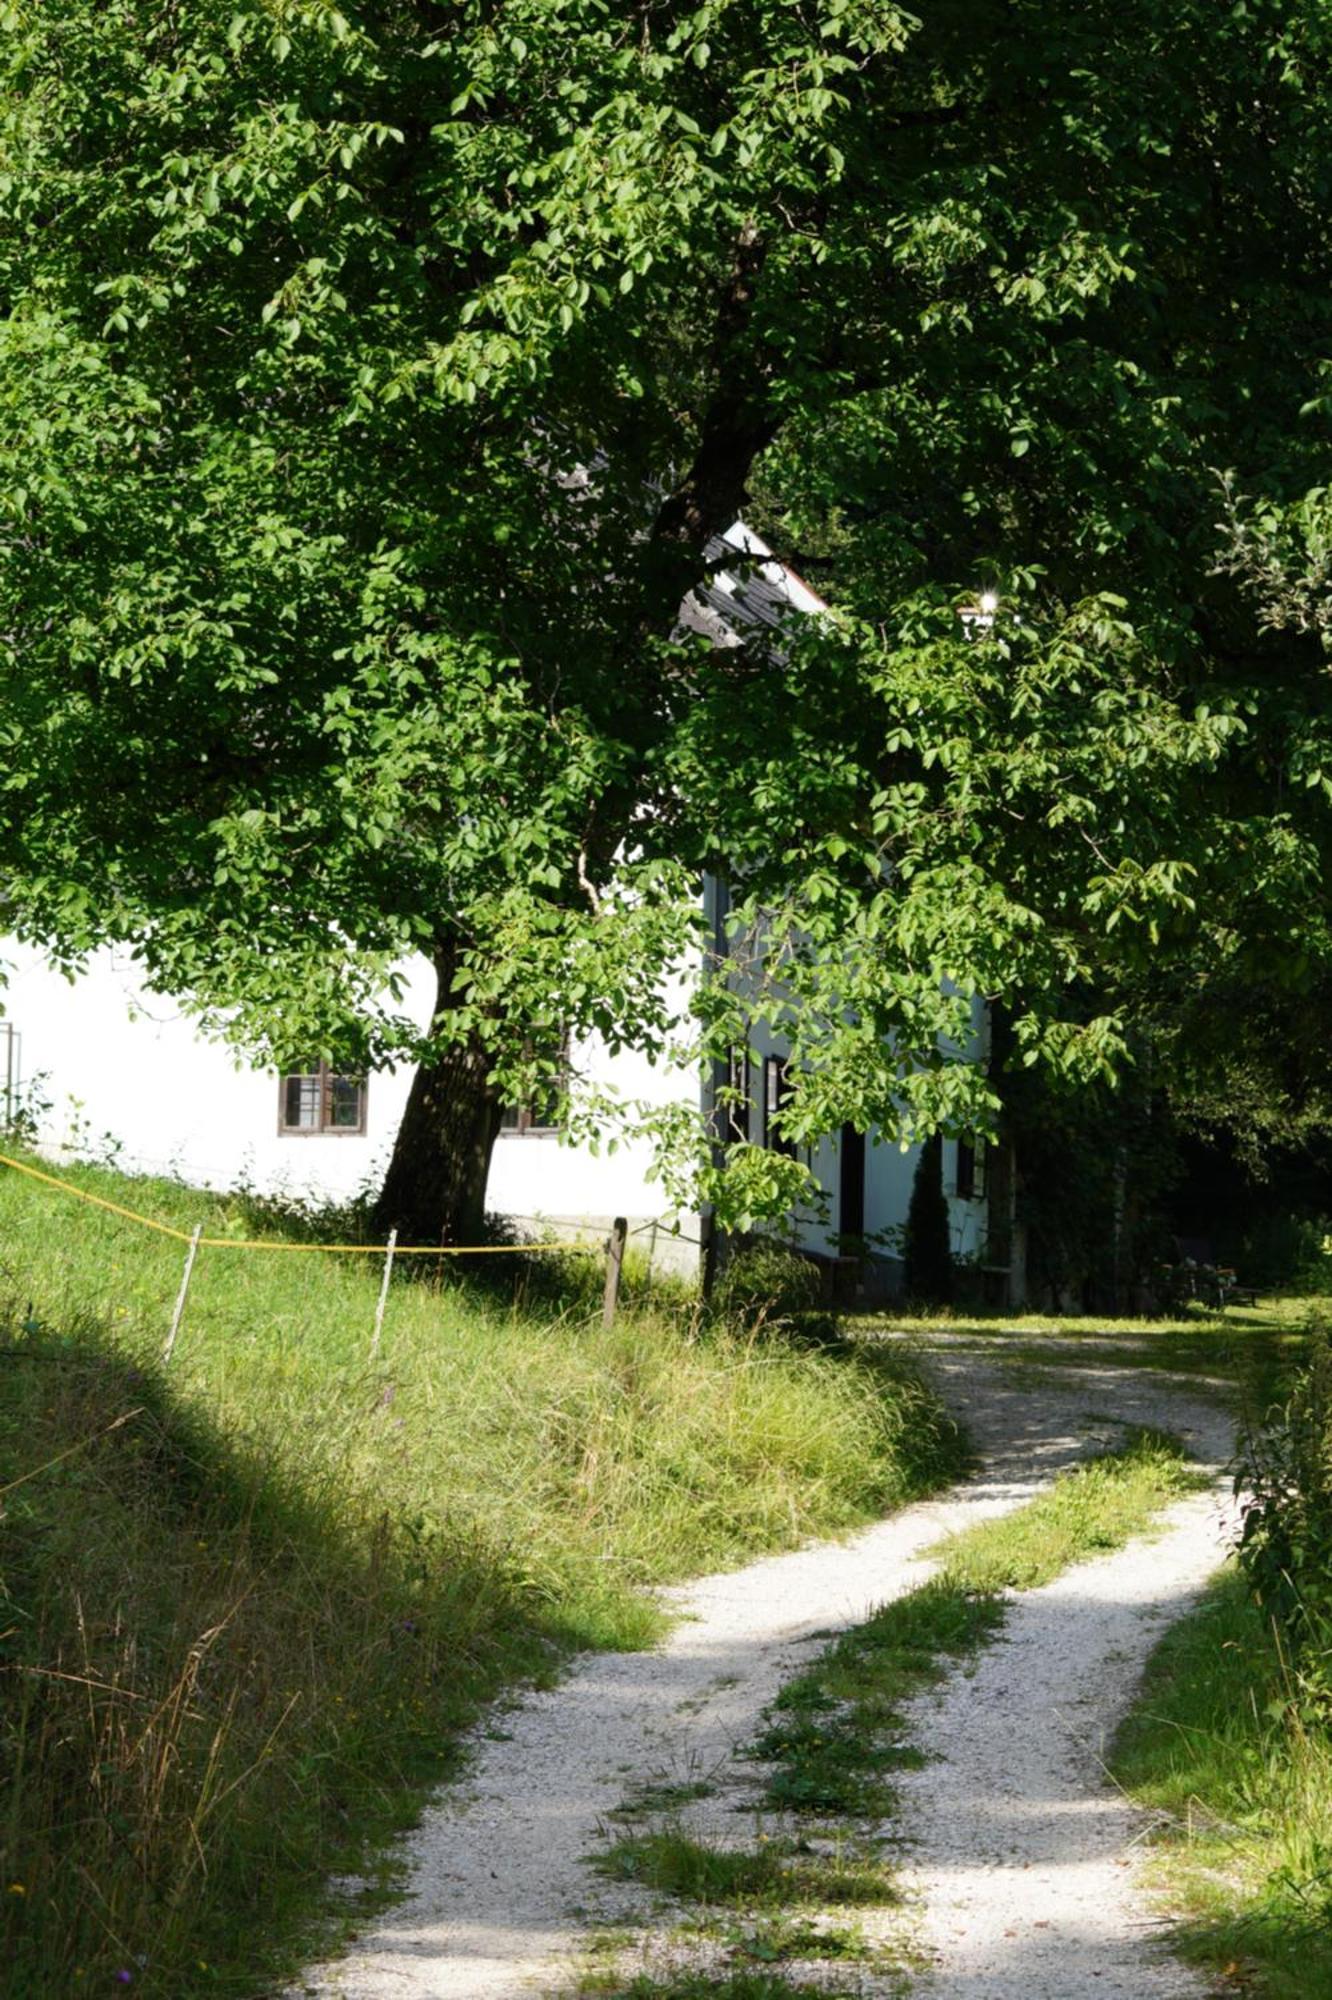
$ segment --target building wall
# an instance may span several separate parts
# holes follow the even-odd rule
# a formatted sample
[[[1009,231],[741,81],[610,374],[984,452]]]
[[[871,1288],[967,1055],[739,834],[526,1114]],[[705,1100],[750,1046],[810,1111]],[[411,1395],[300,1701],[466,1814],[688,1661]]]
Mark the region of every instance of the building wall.
[[[279,1133],[279,1078],[244,1064],[225,1046],[203,1039],[176,1003],[144,993],[128,958],[106,951],[73,984],[51,970],[37,952],[10,944],[2,955],[11,969],[1,996],[7,1021],[18,1036],[22,1094],[51,1101],[41,1120],[41,1141],[53,1152],[110,1157],[130,1171],[166,1173],[198,1185],[227,1189],[245,1183],[264,1191],[342,1199],[378,1182],[388,1158],[412,1078],[410,1068],[374,1074],[368,1084],[366,1133],[292,1135]],[[488,1187],[488,1206],[504,1214],[600,1229],[619,1213],[637,1229],[667,1212],[660,1188],[647,1178],[652,1159],[646,1143],[623,1144],[610,1156],[560,1144],[554,1134],[503,1134],[497,1142]],[[575,1051],[577,1063],[596,1083],[612,1085],[625,1100],[698,1099],[693,1074],[663,1073],[638,1056],[611,1056],[596,1043]],[[412,968],[406,1004],[424,1026],[433,1001],[433,974],[424,959]],[[654,1256],[663,1267],[694,1269],[697,1247],[659,1230]],[[674,1219],[685,1237],[697,1238],[697,1217]]]
[[[895,1232],[904,1226],[921,1147],[903,1147],[874,1129],[865,1138],[865,1236],[870,1240],[887,1235],[876,1251],[888,1266],[897,1261]],[[837,1254],[842,1165],[841,1140],[829,1136],[812,1149],[802,1149],[802,1158],[810,1165],[823,1193],[822,1201],[800,1210],[793,1219],[793,1237],[800,1247],[828,1257]],[[949,1205],[954,1255],[970,1261],[983,1254],[988,1210],[984,1195],[964,1200],[956,1195],[958,1148],[955,1140],[943,1141],[943,1182]],[[753,1063],[749,1137],[757,1145],[765,1142],[763,1087],[765,1059],[786,1054],[785,1042],[760,1023],[752,1031]]]
[[[3,954],[11,970],[2,998],[6,1018],[21,1038],[20,1074],[26,1090],[51,1101],[41,1126],[41,1142],[53,1152],[113,1157],[129,1171],[167,1173],[197,1185],[342,1199],[379,1184],[412,1080],[409,1068],[370,1078],[365,1134],[282,1135],[278,1129],[279,1079],[247,1066],[223,1045],[204,1040],[177,1004],[143,992],[128,958],[109,952],[98,955],[86,975],[72,983],[49,969],[38,953],[11,944]],[[614,1215],[626,1216],[661,1268],[692,1276],[697,1268],[698,1216],[672,1214],[651,1174],[651,1148],[643,1141],[621,1143],[613,1154],[562,1144],[553,1132],[502,1133],[495,1149],[486,1198],[492,1211],[569,1231],[604,1233]],[[664,1071],[636,1054],[611,1055],[594,1041],[574,1051],[576,1063],[592,1082],[612,1087],[625,1101],[698,1101],[694,1072]],[[865,1231],[870,1239],[904,1224],[919,1152],[869,1134],[865,1154]],[[794,1240],[811,1251],[836,1255],[841,1165],[840,1144],[826,1138],[810,1157],[825,1199],[793,1218]],[[986,1203],[955,1198],[957,1145],[944,1142],[944,1173],[957,1255],[974,1258],[983,1247]],[[763,1058],[786,1053],[779,1040],[755,1026],[749,1137],[764,1144]],[[433,973],[421,960],[410,977],[406,1004],[424,1026],[433,998]],[[880,1251],[891,1280],[891,1241]]]

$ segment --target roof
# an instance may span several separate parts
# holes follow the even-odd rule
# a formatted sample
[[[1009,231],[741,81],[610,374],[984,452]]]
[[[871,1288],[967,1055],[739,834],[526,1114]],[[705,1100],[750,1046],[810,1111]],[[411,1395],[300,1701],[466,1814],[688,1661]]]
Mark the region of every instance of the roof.
[[[743,644],[743,634],[737,627],[761,625],[779,631],[792,612],[808,613],[829,608],[792,569],[782,563],[752,529],[738,519],[724,534],[713,538],[704,550],[710,573],[707,581],[690,592],[681,606],[681,623],[725,647]]]

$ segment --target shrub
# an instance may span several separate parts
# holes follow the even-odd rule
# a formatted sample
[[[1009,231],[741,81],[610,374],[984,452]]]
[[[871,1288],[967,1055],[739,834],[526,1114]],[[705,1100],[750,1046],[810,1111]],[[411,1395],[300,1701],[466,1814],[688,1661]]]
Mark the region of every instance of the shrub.
[[[773,1330],[805,1332],[816,1337],[836,1330],[832,1315],[819,1311],[822,1277],[816,1263],[781,1244],[760,1241],[738,1250],[728,1259],[714,1287],[712,1304],[715,1316],[742,1331]]]
[[[950,1243],[950,1221],[942,1184],[942,1140],[936,1136],[924,1144],[917,1165],[903,1238],[904,1290],[909,1301],[942,1306],[952,1300],[954,1276]]]
[[[1261,1429],[1245,1434],[1238,1459],[1235,1490],[1244,1497],[1238,1556],[1260,1606],[1284,1636],[1300,1696],[1317,1710],[1332,1710],[1332,1344],[1323,1339],[1285,1405]]]
[[[1239,1278],[1264,1290],[1290,1288],[1305,1292],[1327,1291],[1332,1273],[1332,1260],[1328,1253],[1328,1221],[1284,1214],[1262,1216],[1246,1231],[1239,1258]]]

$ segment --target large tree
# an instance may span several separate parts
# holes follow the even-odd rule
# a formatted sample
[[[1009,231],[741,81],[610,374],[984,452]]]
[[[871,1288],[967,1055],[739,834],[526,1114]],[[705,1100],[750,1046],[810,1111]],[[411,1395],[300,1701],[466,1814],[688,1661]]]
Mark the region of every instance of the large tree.
[[[760,1003],[793,1025],[802,1057],[792,1127],[983,1117],[984,1079],[946,1058],[973,991],[1010,998],[1021,1048],[1065,1066],[1113,1060],[1119,1018],[1064,1001],[1090,979],[1151,957],[1117,940],[1197,931],[1196,871],[1230,839],[1197,823],[1198,773],[1217,774],[1246,730],[1253,620],[1227,601],[1198,612],[1209,463],[1261,462],[1290,477],[1306,446],[1283,433],[1328,336],[1323,28],[1304,5],[940,4],[915,17],[882,0],[490,1],[350,7],[22,0],[9,13],[0,101],[0,674],[4,691],[0,853],[7,923],[73,961],[111,937],[263,1059],[419,1063],[382,1210],[414,1234],[465,1237],[477,1226],[502,1093],[537,1087],[569,1028],[655,1045],[669,1032],[658,974],[688,936],[696,868],[731,871],[769,943]],[[822,561],[840,616],[777,645],[715,652],[675,633],[678,608],[759,468],[790,538]],[[1268,912],[1307,866],[1259,833],[1243,853],[1256,911]],[[425,1036],[397,1008],[393,969],[414,949],[438,968],[438,1012]],[[958,624],[956,588],[987,560],[1017,576],[993,625]],[[701,1011],[715,1042],[734,1034],[734,983],[715,979]]]

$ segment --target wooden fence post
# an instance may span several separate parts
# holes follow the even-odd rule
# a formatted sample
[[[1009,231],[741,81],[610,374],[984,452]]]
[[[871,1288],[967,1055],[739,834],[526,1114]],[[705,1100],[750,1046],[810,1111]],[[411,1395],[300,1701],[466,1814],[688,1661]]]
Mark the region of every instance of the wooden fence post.
[[[618,1300],[627,1231],[627,1219],[618,1216],[613,1223],[612,1231],[607,1243],[607,1265],[603,1306],[603,1325],[609,1327],[614,1321]]]
[[[170,1361],[183,1316],[186,1299],[203,1225],[198,1222],[193,1230],[186,1256],[181,1284],[163,1354],[163,1365]]]
[[[373,1362],[378,1355],[398,1231],[395,1225],[391,1230],[387,1240],[384,1270],[375,1316],[373,1337],[369,1357]]]

